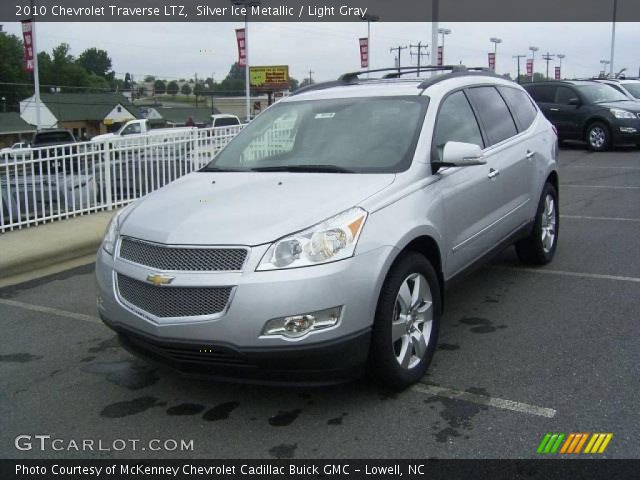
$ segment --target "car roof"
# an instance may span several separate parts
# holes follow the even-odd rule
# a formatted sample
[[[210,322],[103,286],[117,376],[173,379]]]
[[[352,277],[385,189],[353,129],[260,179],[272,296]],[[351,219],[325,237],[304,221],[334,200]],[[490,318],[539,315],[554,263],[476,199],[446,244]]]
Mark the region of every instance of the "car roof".
[[[553,80],[534,82],[524,84],[523,87],[526,88],[531,86],[544,85],[569,85],[580,86],[591,85],[599,83],[596,79],[592,80]]]
[[[439,67],[421,67],[420,74],[425,76],[417,77],[417,67],[392,68],[348,73],[342,75],[335,81],[320,83],[301,88],[279,102],[284,103],[308,100],[367,97],[402,96],[429,96],[438,92],[476,83],[484,83],[512,85],[516,85],[514,82],[499,76],[484,68],[468,68],[462,65]],[[389,72],[381,78],[361,78],[363,74]],[[406,78],[401,75],[412,74],[414,78]]]

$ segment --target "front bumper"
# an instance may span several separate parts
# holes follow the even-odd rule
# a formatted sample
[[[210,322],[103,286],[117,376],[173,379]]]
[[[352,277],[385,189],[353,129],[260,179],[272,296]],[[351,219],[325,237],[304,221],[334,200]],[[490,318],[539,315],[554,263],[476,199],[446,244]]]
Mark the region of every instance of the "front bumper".
[[[612,125],[613,133],[613,141],[615,145],[623,146],[624,145],[640,145],[640,118],[638,119],[619,119]]]
[[[213,376],[276,380],[293,375],[295,380],[316,382],[327,376],[336,380],[356,374],[368,358],[370,334],[379,292],[393,254],[393,247],[382,247],[335,263],[295,269],[264,272],[256,272],[255,268],[268,246],[252,248],[243,272],[223,273],[170,272],[176,277],[171,286],[233,286],[233,294],[225,311],[215,318],[196,321],[189,318],[171,319],[170,323],[138,314],[121,301],[114,278],[118,273],[142,281],[159,271],[113,258],[100,249],[96,267],[99,313],[107,325],[119,333],[124,346],[133,352],[163,363],[185,372]],[[260,336],[264,325],[270,319],[313,312],[342,305],[341,319],[336,326],[310,333],[298,340],[278,336]]]

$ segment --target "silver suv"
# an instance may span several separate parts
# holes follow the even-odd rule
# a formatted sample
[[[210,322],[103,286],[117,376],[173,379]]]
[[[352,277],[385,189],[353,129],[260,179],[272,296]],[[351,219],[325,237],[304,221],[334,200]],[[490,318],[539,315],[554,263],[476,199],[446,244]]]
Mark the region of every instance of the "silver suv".
[[[119,333],[123,345],[134,352],[191,373],[265,381],[295,380],[301,382],[338,381],[360,373],[365,369],[385,385],[402,388],[422,378],[436,349],[445,288],[450,281],[481,259],[514,242],[521,261],[544,265],[553,259],[558,237],[557,135],[521,86],[483,70],[458,67],[433,68],[427,80],[402,78],[408,71],[388,73],[380,79],[360,79],[361,72],[344,75],[337,81],[313,85],[273,105],[242,130],[204,169],[182,178],[120,211],[112,220],[97,258],[98,308],[105,323]]]

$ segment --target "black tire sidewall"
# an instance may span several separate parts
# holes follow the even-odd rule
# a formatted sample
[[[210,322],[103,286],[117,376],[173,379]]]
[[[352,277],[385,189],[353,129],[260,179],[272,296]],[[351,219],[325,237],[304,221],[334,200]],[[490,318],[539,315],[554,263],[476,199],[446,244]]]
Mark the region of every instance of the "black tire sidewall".
[[[369,367],[370,373],[378,382],[388,387],[402,389],[420,380],[426,372],[435,352],[438,337],[441,312],[441,298],[440,287],[437,275],[430,262],[422,255],[416,252],[408,252],[403,254],[398,258],[389,272],[382,287],[378,302],[373,328]],[[432,328],[426,353],[419,365],[409,370],[403,369],[398,363],[395,356],[391,339],[391,322],[398,292],[403,281],[412,273],[419,273],[425,277],[431,290],[433,306],[433,313]]]

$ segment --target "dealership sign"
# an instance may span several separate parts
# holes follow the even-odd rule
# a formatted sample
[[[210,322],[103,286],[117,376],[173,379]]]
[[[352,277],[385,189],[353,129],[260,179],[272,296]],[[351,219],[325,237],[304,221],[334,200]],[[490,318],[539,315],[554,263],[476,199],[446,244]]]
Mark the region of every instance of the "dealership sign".
[[[437,49],[437,66],[443,66],[443,46],[438,46]]]
[[[263,90],[285,90],[289,89],[289,67],[286,65],[278,65],[274,66],[255,66],[249,67],[250,87]]]
[[[369,39],[365,37],[365,38],[359,38],[360,52],[361,68],[369,68],[369,49],[368,45]]]
[[[533,59],[527,59],[527,63],[526,66],[527,70],[527,74],[528,76],[532,76],[533,74]]]
[[[240,29],[236,29],[236,33],[238,49],[238,62],[239,66],[246,66],[246,50],[245,29],[241,27]]]
[[[490,52],[488,55],[488,64],[490,69],[494,71],[495,71],[495,61],[496,57],[494,52]]]
[[[555,80],[560,80],[561,78],[561,68],[558,66],[556,66],[555,69]]]
[[[34,58],[33,43],[32,20],[26,20],[22,22],[22,28],[24,43],[24,52],[25,70],[28,72],[33,72],[34,68]]]

